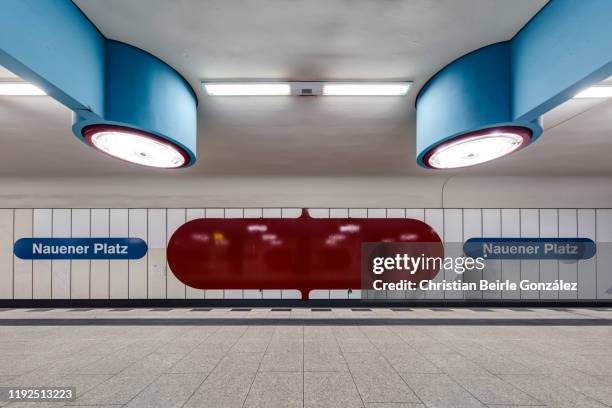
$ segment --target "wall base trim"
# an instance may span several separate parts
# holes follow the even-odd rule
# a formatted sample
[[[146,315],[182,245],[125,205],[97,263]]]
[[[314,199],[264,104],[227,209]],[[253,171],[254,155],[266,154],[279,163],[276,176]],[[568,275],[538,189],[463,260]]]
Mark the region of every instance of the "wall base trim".
[[[282,307],[305,308],[333,307],[338,308],[364,307],[373,308],[432,307],[536,307],[551,308],[574,307],[612,307],[612,300],[543,300],[535,301],[531,300],[491,299],[455,300],[402,300],[394,301],[388,300],[372,301],[333,299],[314,299],[310,300],[288,299],[271,299],[267,300],[251,299],[33,299],[0,299],[0,308],[143,308],[151,308],[155,307],[172,308],[208,307],[215,308],[243,307],[260,308]]]

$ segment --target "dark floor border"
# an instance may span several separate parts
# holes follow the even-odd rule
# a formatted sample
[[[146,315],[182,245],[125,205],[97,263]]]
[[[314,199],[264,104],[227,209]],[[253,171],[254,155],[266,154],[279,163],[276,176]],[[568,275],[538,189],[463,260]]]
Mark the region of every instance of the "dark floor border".
[[[582,300],[578,301],[564,300],[552,300],[532,301],[503,299],[445,300],[372,300],[314,299],[310,300],[288,299],[271,299],[267,300],[251,299],[32,299],[0,299],[0,308],[111,308],[128,307],[132,308],[171,307],[213,307],[217,308],[238,307],[265,307],[293,307],[297,308],[328,307],[350,308],[355,307],[381,307],[385,308],[394,307],[519,307],[612,307],[612,300]]]
[[[85,318],[63,319],[51,318],[37,319],[0,319],[0,327],[5,326],[263,326],[276,326],[280,325],[295,326],[322,325],[326,326],[347,325],[374,326],[388,325],[419,326],[612,326],[612,320],[608,319],[585,318],[579,319],[570,318],[562,319],[558,318],[544,319],[468,318],[396,318],[392,319],[384,318],[263,318]]]

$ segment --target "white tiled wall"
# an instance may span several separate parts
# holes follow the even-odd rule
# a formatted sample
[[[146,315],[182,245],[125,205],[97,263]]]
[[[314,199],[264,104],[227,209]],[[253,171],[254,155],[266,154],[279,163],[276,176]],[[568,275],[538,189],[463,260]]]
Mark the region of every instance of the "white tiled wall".
[[[300,299],[299,291],[289,288],[282,290],[203,290],[186,287],[173,275],[166,262],[166,245],[173,232],[185,222],[197,218],[292,218],[300,216],[301,210],[293,208],[123,209],[0,209],[0,299],[7,299],[216,299]],[[316,218],[412,218],[425,221],[435,229],[445,242],[462,242],[469,238],[481,236],[496,237],[587,237],[601,242],[612,242],[612,209],[488,209],[318,208],[309,210],[310,216]],[[489,261],[486,271],[464,275],[463,280],[476,281],[482,278],[497,279],[549,281],[559,279],[578,281],[578,292],[450,292],[377,293],[375,297],[443,299],[612,299],[612,251],[601,250],[594,259],[571,263],[548,260]],[[13,242],[19,238],[32,237],[81,237],[96,236],[138,237],[148,241],[149,253],[140,260],[78,260],[72,261],[22,260],[12,255]],[[311,292],[310,299],[357,299],[362,296],[359,290],[319,290]],[[451,271],[442,271],[435,280],[452,279],[457,276]]]
[[[110,261],[106,260],[92,260],[90,264],[89,285],[89,292],[92,299],[109,299],[109,293]],[[110,232],[109,229],[110,209],[92,209],[90,218],[91,222],[91,236],[96,237],[108,237]]]

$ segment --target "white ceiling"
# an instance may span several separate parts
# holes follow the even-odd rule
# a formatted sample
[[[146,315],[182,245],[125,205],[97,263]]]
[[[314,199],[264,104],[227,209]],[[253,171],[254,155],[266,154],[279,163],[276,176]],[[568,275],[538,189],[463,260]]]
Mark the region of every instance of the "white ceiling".
[[[47,175],[145,175],[240,176],[263,175],[286,176],[405,176],[441,174],[419,168],[415,163],[415,125],[414,96],[431,75],[453,59],[481,46],[509,39],[545,4],[546,0],[423,0],[419,1],[329,0],[243,0],[237,1],[165,0],[74,0],[107,37],[136,45],[167,61],[187,78],[199,95],[198,163],[193,168],[170,172],[139,167],[104,157],[76,140],[70,131],[71,113],[49,97],[0,97],[0,175],[28,176]],[[535,145],[504,159],[463,171],[467,174],[535,175],[612,174],[612,162],[605,153],[612,150],[612,104],[573,101],[544,118],[549,128]],[[252,79],[257,78],[296,80],[378,79],[415,81],[408,97],[374,98],[324,97],[206,97],[198,87],[201,79]],[[7,71],[0,69],[0,78],[10,76]]]

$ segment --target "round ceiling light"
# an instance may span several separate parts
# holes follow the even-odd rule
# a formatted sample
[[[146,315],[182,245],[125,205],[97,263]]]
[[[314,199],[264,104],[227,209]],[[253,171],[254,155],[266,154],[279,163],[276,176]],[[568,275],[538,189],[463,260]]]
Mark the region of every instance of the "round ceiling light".
[[[125,127],[112,125],[92,125],[83,129],[82,134],[88,144],[108,155],[128,162],[150,167],[163,168],[178,168],[186,166],[189,162],[190,158],[186,151],[176,144],[157,136],[141,131]]]
[[[466,167],[488,162],[507,155],[520,149],[529,143],[532,134],[531,129],[515,126],[490,128],[465,134],[444,142],[429,151],[423,158],[424,163],[431,168],[440,169],[446,169]]]

